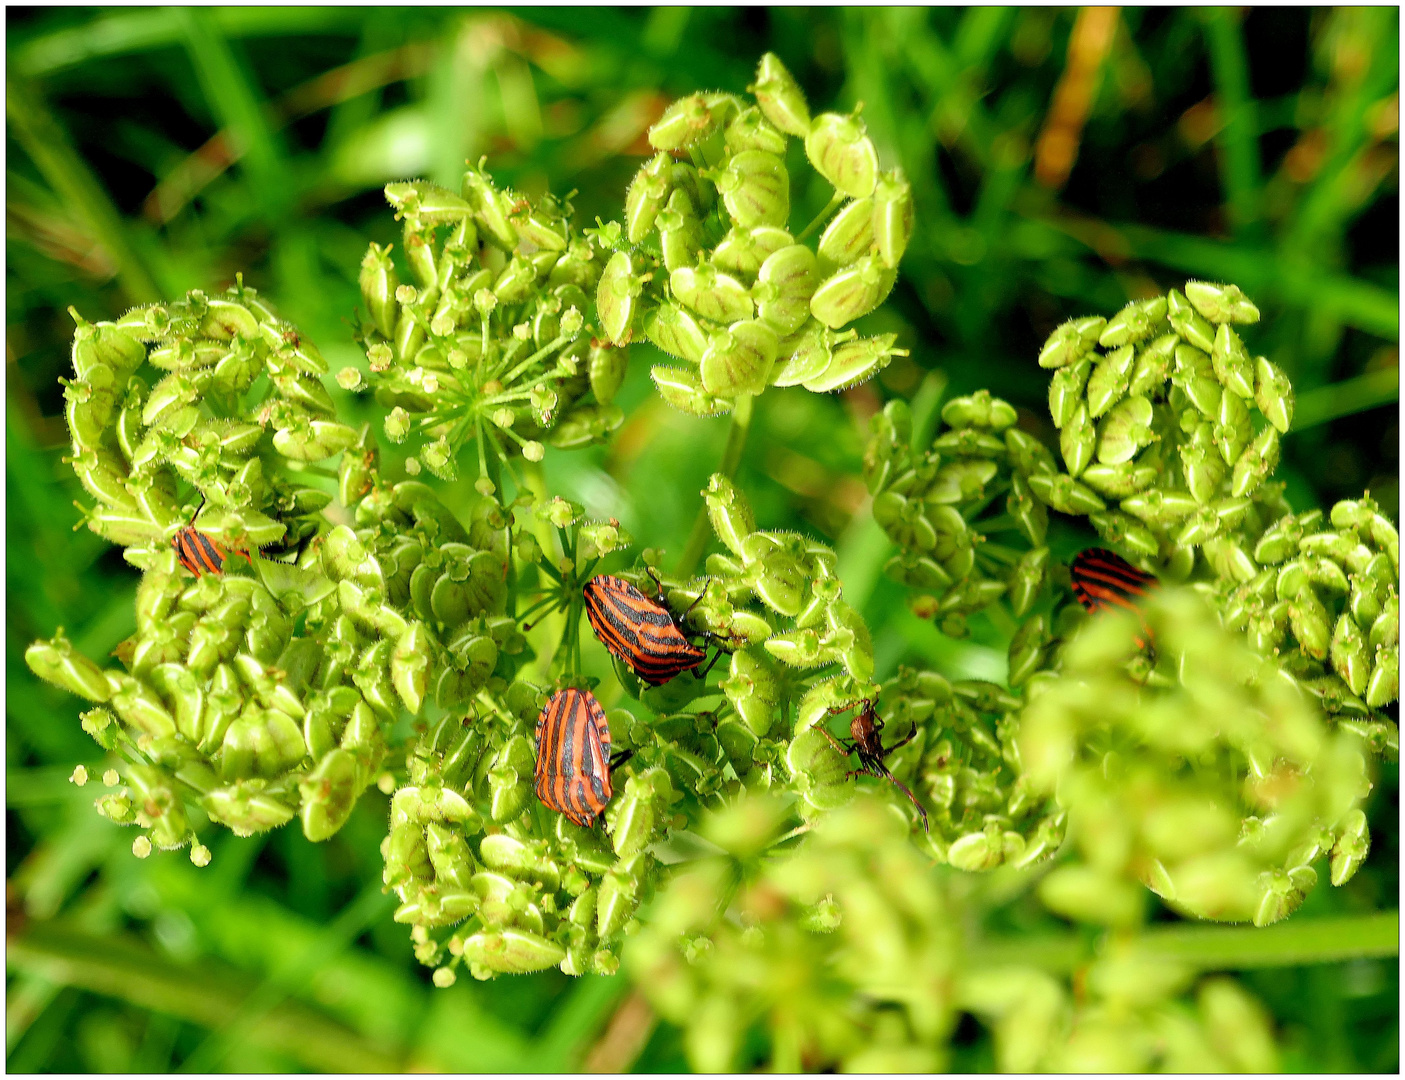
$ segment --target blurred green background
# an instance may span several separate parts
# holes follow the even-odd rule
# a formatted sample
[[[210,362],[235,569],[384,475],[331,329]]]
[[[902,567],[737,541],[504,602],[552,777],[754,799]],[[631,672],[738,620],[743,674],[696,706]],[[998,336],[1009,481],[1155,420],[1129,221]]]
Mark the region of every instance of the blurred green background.
[[[417,175],[455,186],[465,158],[485,156],[498,179],[529,192],[572,190],[580,222],[617,217],[649,126],[672,97],[704,87],[743,92],[763,51],[778,52],[818,109],[863,107],[885,164],[900,163],[913,181],[919,224],[891,303],[869,321],[912,350],[872,383],[837,397],[774,390],[761,401],[739,477],[765,526],[810,530],[838,545],[847,592],[873,627],[881,675],[907,657],[959,676],[1000,677],[1005,659],[999,627],[974,624],[972,640],[954,643],[908,613],[899,588],[880,578],[884,538],[867,516],[859,465],[867,417],[888,397],[990,389],[1019,405],[1031,430],[1049,434],[1037,347],[1057,322],[1197,277],[1237,282],[1265,312],[1249,343],[1288,371],[1299,397],[1280,472],[1299,510],[1369,490],[1398,519],[1398,11],[1394,9],[435,9],[432,8],[8,9],[7,14],[7,1064],[11,1071],[685,1069],[677,1032],[654,1019],[623,977],[570,979],[556,972],[434,991],[379,888],[386,799],[373,790],[333,841],[312,846],[294,829],[246,840],[211,832],[214,863],[201,872],[177,854],[134,860],[128,834],[99,817],[68,774],[101,755],[78,725],[79,702],[35,681],[21,661],[25,645],[63,625],[81,650],[100,659],[132,630],[136,572],[79,522],[57,378],[68,371],[69,304],[94,320],[194,287],[221,288],[240,270],[339,367],[351,357],[357,269],[367,242],[399,240],[379,186]],[[629,418],[609,448],[547,457],[550,488],[622,521],[641,543],[680,552],[706,476],[720,456],[726,423],[679,417],[655,399],[640,355],[620,400]],[[1398,975],[1393,959],[1249,973],[1244,980],[1273,1009],[1291,1070],[1394,1071],[1398,1068]],[[1318,888],[1298,917],[1389,908],[1398,894],[1398,769],[1387,765],[1372,798],[1372,858],[1346,889]],[[988,1035],[963,1023],[952,1065],[972,1069],[990,1061]]]

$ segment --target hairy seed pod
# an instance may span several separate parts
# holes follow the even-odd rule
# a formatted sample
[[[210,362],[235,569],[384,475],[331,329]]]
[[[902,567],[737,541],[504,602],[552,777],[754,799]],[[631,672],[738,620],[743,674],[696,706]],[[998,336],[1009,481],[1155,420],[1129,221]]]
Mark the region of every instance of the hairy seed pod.
[[[670,274],[670,289],[680,302],[702,317],[723,323],[731,323],[751,318],[755,309],[747,287],[735,277],[718,271],[710,265],[705,264],[695,267],[683,267]]]
[[[1098,341],[1104,348],[1115,349],[1142,341],[1151,335],[1156,327],[1166,316],[1166,302],[1164,298],[1157,297],[1146,300],[1130,302],[1107,322],[1100,335]]]
[[[862,383],[887,366],[893,356],[906,356],[910,351],[895,347],[896,334],[887,334],[876,337],[845,341],[833,349],[830,361],[823,372],[803,381],[805,388],[815,392],[833,392]]]
[[[807,137],[811,127],[811,119],[804,95],[792,76],[775,54],[768,52],[761,59],[758,65],[755,84],[748,88],[755,97],[759,107],[769,121],[786,134],[800,138]]]
[[[1103,415],[1125,395],[1127,391],[1135,355],[1132,345],[1124,345],[1112,351],[1096,363],[1088,379],[1086,392],[1089,415],[1093,420]]]
[[[720,171],[709,175],[721,195],[728,214],[736,225],[748,229],[761,226],[784,227],[789,217],[789,176],[781,156],[761,150],[745,150],[734,154]]]
[[[856,114],[825,113],[816,117],[805,136],[806,155],[818,173],[839,191],[854,198],[863,198],[874,193],[878,175],[877,151],[866,134],[866,127]]]
[[[675,408],[687,414],[706,417],[722,415],[732,410],[731,400],[712,395],[703,388],[700,376],[696,370],[657,365],[651,368],[651,376],[663,399]]]
[[[1147,398],[1138,395],[1125,398],[1117,404],[1102,423],[1097,443],[1097,456],[1100,463],[1107,465],[1114,465],[1129,461],[1144,447],[1150,444],[1155,437],[1152,428],[1154,410]]]
[[[1060,368],[1077,362],[1093,348],[1106,325],[1106,319],[1099,317],[1087,317],[1068,320],[1053,331],[1040,350],[1038,361],[1041,367],[1048,369]]]
[[[810,310],[816,319],[831,329],[837,329],[871,311],[880,304],[891,287],[894,275],[884,267],[879,259],[873,256],[866,256],[851,266],[840,270],[820,284],[810,301]]]
[[[1268,420],[1282,433],[1286,434],[1291,426],[1295,401],[1290,381],[1279,368],[1263,357],[1257,357],[1254,362],[1257,379],[1255,402]]]
[[[732,397],[744,394],[757,395],[765,389],[778,347],[778,339],[774,330],[759,320],[745,320],[734,323],[725,330],[714,333],[700,363],[700,376],[704,390],[713,395]]]
[[[1237,333],[1228,324],[1221,324],[1217,329],[1211,357],[1216,377],[1225,388],[1242,398],[1252,400],[1255,396],[1255,367]]]
[[[873,196],[873,233],[880,259],[890,269],[897,268],[914,231],[915,213],[911,185],[899,168],[880,174]]]
[[[1172,328],[1185,342],[1207,354],[1212,351],[1214,343],[1214,327],[1199,314],[1179,291],[1172,289],[1168,295],[1166,316]]]
[[[1051,418],[1056,428],[1061,428],[1073,418],[1082,401],[1083,391],[1093,366],[1090,360],[1082,359],[1059,369],[1051,380],[1048,394]]]
[[[1070,476],[1077,477],[1091,463],[1098,440],[1098,432],[1089,417],[1087,405],[1080,403],[1073,415],[1063,426],[1060,433],[1060,449]]]
[[[618,250],[611,257],[602,274],[597,288],[596,301],[602,328],[609,339],[617,345],[624,345],[629,339],[631,325],[643,286],[635,270],[630,254]]]
[[[640,244],[652,228],[656,217],[668,200],[671,190],[672,157],[666,153],[660,152],[637,171],[626,193],[624,213],[627,237],[632,244]]]
[[[1243,452],[1234,464],[1231,491],[1236,496],[1246,495],[1257,489],[1264,479],[1273,472],[1277,465],[1279,456],[1279,434],[1277,428],[1269,427],[1264,429]]]
[[[875,203],[872,197],[851,201],[837,213],[821,235],[817,251],[827,273],[837,268],[851,265],[875,249]]]
[[[817,286],[816,261],[814,253],[804,245],[790,245],[771,254],[760,267],[752,294],[756,302],[758,316],[779,334],[789,334],[799,330],[809,317],[811,300]]]
[[[1221,324],[1229,323],[1251,324],[1259,322],[1260,313],[1256,306],[1248,300],[1237,286],[1194,281],[1187,281],[1184,294],[1198,312],[1212,323]]]

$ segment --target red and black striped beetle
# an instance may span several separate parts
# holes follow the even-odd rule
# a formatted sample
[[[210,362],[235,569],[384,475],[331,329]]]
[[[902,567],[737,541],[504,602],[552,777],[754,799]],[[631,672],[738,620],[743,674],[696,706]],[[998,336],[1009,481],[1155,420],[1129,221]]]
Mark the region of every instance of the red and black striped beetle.
[[[1091,613],[1110,607],[1116,607],[1135,612],[1142,623],[1144,636],[1135,640],[1139,648],[1146,648],[1151,638],[1150,629],[1135,602],[1135,598],[1145,596],[1149,588],[1157,585],[1157,579],[1133,566],[1120,556],[1105,548],[1093,548],[1080,552],[1070,566],[1073,592],[1081,605]]]
[[[557,692],[542,710],[535,729],[537,755],[534,774],[534,791],[543,804],[584,828],[591,828],[599,818],[612,795],[610,771],[632,755],[632,751],[625,751],[611,758],[611,738],[604,709],[589,691],[566,687]]]
[[[686,614],[675,616],[662,602],[662,587],[658,599],[648,597],[632,584],[614,576],[598,575],[583,586],[586,614],[597,637],[613,655],[631,668],[642,681],[652,686],[662,685],[684,671],[696,669],[706,656],[706,650],[687,641]]]
[[[876,710],[876,701],[864,699],[854,704],[828,709],[825,718],[857,709],[850,722],[851,740],[846,744],[832,735],[822,722],[815,727],[827,738],[836,750],[845,756],[857,754],[861,768],[849,772],[845,778],[865,774],[888,780],[907,796],[919,813],[925,831],[929,831],[927,812],[912,791],[894,777],[884,762],[886,757],[911,741],[917,733],[916,725],[904,738],[889,747],[884,748],[881,738],[884,722]]]

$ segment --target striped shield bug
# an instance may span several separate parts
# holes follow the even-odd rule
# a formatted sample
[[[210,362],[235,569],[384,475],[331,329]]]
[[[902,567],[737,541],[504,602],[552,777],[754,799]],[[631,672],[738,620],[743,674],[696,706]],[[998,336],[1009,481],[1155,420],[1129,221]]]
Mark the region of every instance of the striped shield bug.
[[[903,738],[891,746],[884,748],[881,737],[885,722],[876,712],[876,701],[864,699],[853,704],[829,709],[825,718],[856,710],[850,722],[850,739],[847,743],[835,738],[822,723],[816,726],[838,752],[846,756],[856,753],[861,767],[848,773],[849,777],[865,774],[888,780],[909,798],[920,815],[925,831],[929,831],[927,812],[912,791],[894,777],[885,763],[885,758],[911,741],[917,733],[916,726]]]
[[[589,580],[583,587],[586,614],[597,637],[613,655],[631,668],[642,681],[652,686],[662,685],[683,671],[696,669],[706,656],[706,651],[687,640],[686,614],[677,617],[662,603],[662,587],[657,599],[648,597],[632,584],[614,576],[600,575]]]
[[[622,752],[611,761],[611,737],[603,708],[589,691],[573,688],[559,690],[540,713],[535,733],[537,755],[534,778],[535,793],[544,805],[582,827],[590,828],[600,816],[612,795],[610,770],[628,758],[633,751]]]
[[[1145,595],[1148,589],[1158,583],[1156,578],[1136,568],[1114,552],[1101,548],[1091,548],[1079,553],[1071,564],[1072,588],[1077,599],[1087,611],[1095,612],[1111,606],[1135,612],[1141,620],[1145,637],[1136,638],[1137,645],[1144,649],[1150,639],[1150,630],[1135,603],[1135,599]]]

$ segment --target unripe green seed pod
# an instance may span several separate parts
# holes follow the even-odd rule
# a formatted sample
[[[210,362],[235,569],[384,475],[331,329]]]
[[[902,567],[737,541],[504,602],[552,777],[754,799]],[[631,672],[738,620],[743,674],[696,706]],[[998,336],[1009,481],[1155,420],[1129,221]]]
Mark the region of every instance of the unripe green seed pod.
[[[1253,435],[1253,427],[1250,415],[1242,397],[1237,393],[1222,394],[1214,435],[1215,444],[1227,466],[1236,462]]]
[[[1187,492],[1167,491],[1154,489],[1122,500],[1120,504],[1121,509],[1156,529],[1168,529],[1176,522],[1194,513],[1198,506],[1196,500]]]
[[[1158,297],[1150,299],[1130,302],[1107,322],[1098,339],[1100,346],[1115,349],[1144,340],[1152,334],[1155,328],[1166,316],[1166,303],[1165,298]]]
[[[755,149],[783,157],[786,151],[786,136],[770,122],[758,107],[752,106],[743,110],[727,124],[724,134],[724,143],[733,154]]]
[[[815,118],[804,137],[807,156],[817,171],[838,190],[855,198],[864,198],[874,193],[878,175],[877,151],[866,134],[866,128],[856,113],[847,115],[832,113],[824,113]]]
[[[778,348],[778,361],[773,370],[772,383],[778,386],[801,385],[808,380],[823,376],[833,360],[833,349],[836,344],[854,339],[856,331],[847,331],[838,335],[812,319],[794,334],[782,341]]]
[[[275,432],[273,438],[274,448],[282,455],[296,461],[313,462],[324,460],[341,452],[357,442],[357,432],[349,426],[331,421],[313,420],[294,428],[283,428]]]
[[[755,83],[748,90],[754,95],[761,110],[772,124],[781,131],[802,139],[810,133],[811,119],[804,95],[791,75],[774,53],[767,52],[760,60]]]
[[[910,350],[895,348],[896,334],[885,334],[875,337],[846,341],[833,349],[830,361],[824,371],[805,380],[802,385],[814,392],[830,392],[847,388],[866,381],[889,364],[893,356],[907,356]]]
[[[388,248],[372,243],[362,261],[359,278],[361,293],[370,315],[373,326],[387,339],[393,338],[400,308],[394,296],[400,284]]]
[[[735,322],[725,330],[713,334],[700,363],[700,375],[703,388],[710,394],[728,397],[760,394],[767,385],[778,347],[778,339],[774,330],[759,319]]]
[[[399,637],[391,655],[390,668],[392,683],[408,711],[413,715],[418,715],[427,689],[430,660],[430,633],[423,623],[413,621]]]
[[[1255,374],[1254,365],[1237,333],[1226,324],[1221,324],[1216,332],[1211,358],[1216,376],[1223,386],[1243,399],[1253,399],[1255,395]]]
[[[1007,510],[1015,520],[1022,534],[1034,545],[1042,545],[1047,531],[1048,519],[1046,506],[1033,497],[1026,478],[1016,475],[1011,478],[1012,491],[1007,500]]]
[[[625,222],[627,235],[631,244],[640,244],[652,227],[659,211],[664,207],[671,191],[672,157],[662,151],[637,171],[627,191],[625,202]]]
[[[831,329],[837,329],[873,310],[881,303],[892,285],[893,272],[886,269],[876,256],[867,256],[849,267],[840,270],[819,285],[810,301],[810,310],[816,319]]]
[[[588,360],[590,387],[598,402],[607,405],[612,403],[621,386],[627,372],[629,353],[627,348],[614,348],[606,346],[591,347]]]
[[[617,345],[625,344],[629,338],[630,327],[643,286],[636,273],[629,252],[617,251],[612,255],[601,276],[597,289],[596,302],[602,328],[609,339]]]
[[[1009,593],[1012,610],[1017,618],[1021,618],[1028,613],[1038,596],[1044,582],[1050,553],[1046,546],[1038,546],[1025,553],[1011,571],[1009,582]]]
[[[666,302],[653,309],[645,319],[645,333],[649,341],[665,353],[699,364],[708,345],[708,335],[690,313],[671,303]]]
[[[790,215],[789,176],[781,156],[761,150],[745,150],[733,155],[719,172],[709,175],[721,195],[728,214],[738,226],[748,229],[760,226],[784,227]]]
[[[1180,339],[1173,333],[1167,333],[1156,338],[1142,348],[1137,354],[1128,389],[1130,393],[1144,395],[1163,386],[1170,370],[1174,355],[1174,350]]]
[[[1089,416],[1095,419],[1105,413],[1127,393],[1130,376],[1135,354],[1132,346],[1124,345],[1103,357],[1095,365],[1088,379],[1086,390]]]
[[[1231,490],[1233,495],[1242,496],[1253,492],[1276,469],[1280,450],[1278,429],[1271,427],[1263,430],[1244,451],[1234,465]]]
[[[759,268],[757,284],[752,291],[759,317],[781,335],[795,332],[806,322],[810,313],[810,302],[817,285],[816,261],[814,253],[804,245],[790,245],[771,254]]]
[[[851,265],[872,252],[876,241],[874,231],[875,205],[872,197],[852,201],[839,211],[824,230],[818,244],[818,255],[827,274],[837,268]]]
[[[669,197],[667,208],[658,214],[656,224],[665,268],[671,272],[694,264],[704,241],[704,231],[692,198],[687,192],[676,188]]]
[[[900,169],[896,168],[880,175],[874,193],[873,230],[879,256],[885,266],[895,269],[903,256],[913,233],[915,222],[915,209],[910,184]]]
[[[1293,632],[1304,652],[1315,659],[1322,660],[1328,657],[1331,627],[1326,611],[1312,588],[1306,587],[1300,589],[1289,602],[1288,612]]]
[[[1217,495],[1227,470],[1222,459],[1213,444],[1213,430],[1209,424],[1198,424],[1190,440],[1179,447],[1187,488],[1198,503],[1208,503]]]
[[[1154,558],[1158,555],[1160,547],[1155,534],[1129,516],[1115,511],[1089,514],[1089,519],[1101,538],[1109,544],[1149,558]]]
[[[719,540],[739,557],[743,556],[745,539],[755,531],[755,521],[748,501],[734,486],[730,480],[720,474],[713,474],[704,493],[710,521]]]
[[[1060,434],[1060,449],[1070,476],[1077,477],[1092,460],[1097,442],[1097,431],[1089,417],[1086,405],[1080,403],[1074,414],[1062,427]]]
[[[1153,465],[1138,465],[1130,460],[1115,465],[1101,464],[1091,465],[1081,473],[1080,479],[1101,495],[1120,499],[1133,495],[1151,486],[1157,478],[1158,470]]]
[[[741,719],[757,738],[765,738],[772,727],[780,692],[773,660],[766,653],[772,651],[774,637],[767,640],[763,649],[752,647],[738,650],[731,655],[730,677],[719,684]]]
[[[498,930],[485,930],[473,934],[463,940],[462,955],[471,970],[515,974],[522,974],[544,970],[557,966],[565,959],[566,950],[557,943],[529,930],[507,928]]]
[[[1214,343],[1214,327],[1197,312],[1181,293],[1174,289],[1168,294],[1166,316],[1173,330],[1185,341],[1206,354],[1212,351]]]
[[[26,663],[35,674],[49,683],[92,702],[106,702],[113,694],[113,687],[105,673],[86,657],[72,649],[72,645],[60,630],[50,642],[34,642],[25,652]]]
[[[1194,281],[1187,281],[1185,288],[1185,296],[1203,317],[1213,323],[1222,324],[1226,323],[1249,324],[1258,323],[1261,314],[1256,306],[1248,300],[1237,286]]]
[[[1038,361],[1041,367],[1048,369],[1060,368],[1079,361],[1096,343],[1107,323],[1103,317],[1086,317],[1067,321],[1053,331],[1040,350]]]
[[[795,243],[793,237],[785,229],[768,226],[762,226],[752,229],[731,228],[713,250],[710,260],[715,267],[742,278],[753,279],[767,258],[774,253]]]
[[[1097,459],[1107,466],[1129,461],[1145,446],[1149,445],[1155,437],[1152,428],[1154,410],[1147,398],[1138,395],[1127,397],[1119,402],[1103,422],[1097,446]]]
[[[1083,359],[1061,368],[1052,378],[1049,389],[1049,405],[1051,418],[1056,428],[1061,428],[1071,420],[1082,403],[1083,392],[1093,366],[1090,360]]]
[[[705,318],[728,324],[750,318],[753,313],[753,302],[747,288],[736,278],[718,271],[707,263],[696,267],[683,267],[670,274],[670,288],[674,296],[684,305]]]
[[[649,144],[659,150],[681,150],[704,141],[718,129],[726,118],[726,113],[735,109],[725,111],[720,107],[710,107],[707,95],[697,93],[678,99],[648,131]]]
[[[1375,661],[1366,692],[1366,703],[1373,708],[1381,708],[1398,699],[1399,681],[1398,673],[1399,663],[1398,647],[1387,647],[1383,646],[1376,649]]]
[[[1370,651],[1358,625],[1349,613],[1343,612],[1337,620],[1330,643],[1330,657],[1333,668],[1351,690],[1352,694],[1362,695],[1366,690],[1372,668]]]
[[[313,842],[318,842],[329,838],[336,833],[349,817],[364,786],[363,774],[354,757],[344,750],[336,749],[325,755],[304,781],[299,781],[299,789],[302,799],[300,814],[305,835]]]
[[[732,404],[730,400],[716,397],[704,390],[699,374],[695,370],[657,365],[651,368],[651,376],[662,398],[669,404],[680,411],[697,416],[715,416],[725,414],[731,410]]]
[[[1295,402],[1291,383],[1283,372],[1264,357],[1258,357],[1255,361],[1255,369],[1257,376],[1257,385],[1255,400],[1259,408],[1272,424],[1282,433],[1286,434],[1291,426]]]

